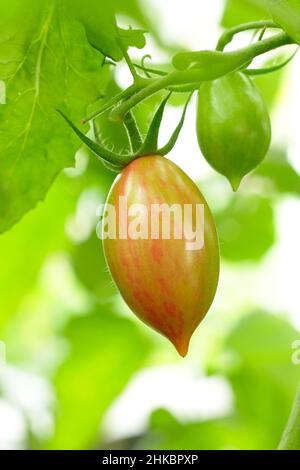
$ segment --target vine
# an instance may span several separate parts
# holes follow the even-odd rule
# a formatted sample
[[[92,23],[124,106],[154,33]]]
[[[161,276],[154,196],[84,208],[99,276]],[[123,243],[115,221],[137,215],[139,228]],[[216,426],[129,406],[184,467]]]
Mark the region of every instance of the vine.
[[[152,59],[148,54],[143,57],[140,65],[133,63],[119,36],[117,40],[131,74],[133,82],[129,87],[110,99],[90,115],[82,119],[83,124],[88,123],[104,113],[108,112],[111,120],[121,123],[125,126],[128,135],[131,153],[126,155],[116,154],[108,150],[99,142],[94,142],[86,136],[60,111],[63,116],[83,142],[103,161],[120,169],[139,156],[145,155],[146,151],[160,151],[164,154],[172,149],[175,144],[181,129],[185,114],[186,106],[179,124],[169,141],[161,150],[157,148],[157,141],[150,129],[144,144],[133,115],[132,111],[138,104],[157,93],[164,90],[168,93],[168,97],[164,99],[163,104],[159,111],[159,116],[155,115],[152,126],[156,125],[158,132],[162,117],[162,114],[171,92],[176,93],[192,93],[200,88],[201,83],[215,80],[235,71],[241,71],[248,75],[258,75],[271,73],[287,65],[295,57],[296,51],[285,61],[273,66],[255,69],[249,67],[256,57],[286,45],[293,44],[294,40],[282,30],[268,38],[263,39],[263,35],[267,29],[277,30],[281,27],[269,20],[242,24],[225,31],[220,37],[215,50],[204,50],[178,53],[173,56],[172,61],[173,70],[169,72],[145,66],[145,59]],[[243,48],[228,52],[224,50],[237,34],[250,30],[260,31],[260,35],[257,41]],[[105,62],[112,65],[116,65],[113,61]],[[143,72],[143,76],[138,72]]]

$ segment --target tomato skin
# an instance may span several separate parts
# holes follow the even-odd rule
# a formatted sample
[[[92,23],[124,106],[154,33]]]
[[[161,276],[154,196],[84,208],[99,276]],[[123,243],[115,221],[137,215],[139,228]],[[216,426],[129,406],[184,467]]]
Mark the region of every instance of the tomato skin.
[[[111,274],[123,298],[134,313],[144,322],[168,338],[183,357],[187,354],[190,339],[193,333],[211,306],[217,287],[219,272],[219,248],[217,234],[213,217],[205,200],[198,188],[187,175],[172,162],[163,157],[154,155],[139,158],[130,163],[116,179],[108,195],[107,204],[113,204],[119,213],[119,196],[127,196],[128,206],[135,203],[145,204],[150,211],[151,204],[194,204],[204,204],[204,249],[196,251],[186,251],[186,240],[172,237],[168,240],[160,239],[142,239],[134,240],[129,238],[125,240],[108,238],[103,240],[104,252]]]
[[[254,169],[264,158],[269,148],[271,137],[271,126],[268,111],[264,100],[256,86],[250,78],[239,72],[235,72],[212,82],[203,83],[200,87],[198,95],[197,130],[198,143],[205,158],[214,169],[226,177],[230,182],[234,191],[237,190],[244,176]]]

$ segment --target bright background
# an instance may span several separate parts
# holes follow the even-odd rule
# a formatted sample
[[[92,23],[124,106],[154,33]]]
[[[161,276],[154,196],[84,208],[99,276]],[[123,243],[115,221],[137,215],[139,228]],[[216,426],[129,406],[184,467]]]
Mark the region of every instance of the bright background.
[[[113,178],[83,150],[78,153],[76,168],[67,170],[58,178],[43,204],[29,214],[10,231],[0,237],[1,265],[0,269],[1,301],[0,339],[5,343],[7,363],[0,370],[0,448],[119,448],[174,449],[275,448],[285,425],[298,382],[300,366],[292,363],[293,342],[300,339],[299,289],[300,269],[300,174],[299,89],[298,82],[300,58],[296,59],[283,71],[256,80],[272,112],[273,146],[266,160],[257,171],[245,180],[239,192],[233,195],[225,179],[211,170],[199,152],[195,132],[195,97],[190,106],[182,134],[170,158],[181,166],[199,184],[215,215],[219,231],[222,255],[221,278],[215,302],[207,317],[193,337],[188,357],[182,360],[168,342],[139,322],[120,299],[107,273],[99,241],[95,238],[96,208],[104,199]],[[169,63],[172,52],[178,49],[213,49],[222,27],[262,17],[255,0],[240,0],[201,2],[197,0],[145,0],[139,1],[124,1],[119,16],[119,24],[146,27],[151,33],[145,50],[131,53],[139,61],[144,53],[151,53],[153,63]],[[164,142],[179,119],[181,99],[175,99],[165,115],[161,138]],[[117,127],[100,118],[100,133],[117,147],[124,146],[124,136]],[[158,99],[151,99],[137,109],[138,118],[145,123]],[[115,72],[116,85],[126,86],[131,82],[125,65],[120,65]],[[245,34],[234,41],[235,48],[251,41],[251,35]],[[278,52],[272,60],[283,60]]]

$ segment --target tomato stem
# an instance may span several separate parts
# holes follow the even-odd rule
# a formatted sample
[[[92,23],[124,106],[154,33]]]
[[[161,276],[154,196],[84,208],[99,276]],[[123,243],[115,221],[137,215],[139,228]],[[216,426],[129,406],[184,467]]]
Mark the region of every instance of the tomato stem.
[[[143,84],[143,79],[139,78],[138,82],[136,82],[130,86],[126,89],[116,95],[106,102],[101,108],[89,115],[83,119],[82,120],[82,124],[84,124],[95,118],[99,116],[105,112],[108,111],[119,102],[120,102],[127,99],[127,98],[131,96],[145,86],[145,84]],[[149,80],[147,80],[147,83],[149,83]]]
[[[145,79],[136,93],[131,87],[131,96],[113,109],[109,117],[114,121],[122,122],[125,116],[131,109],[142,101],[156,93],[164,89],[170,89],[170,87],[191,85],[195,86],[197,82],[199,87],[201,82],[206,81],[214,80],[231,72],[244,68],[257,56],[287,44],[292,44],[293,40],[285,33],[280,33],[269,38],[259,41],[244,48],[231,52],[207,51],[203,51],[184,53],[180,55],[180,65],[187,66],[187,70],[176,70],[163,77],[156,79]],[[211,67],[206,66],[211,61]]]
[[[299,49],[298,47],[286,60],[278,64],[275,64],[271,66],[254,69],[244,69],[243,73],[250,76],[256,76],[263,75],[275,72],[281,69],[290,63],[297,53]]]
[[[247,31],[255,29],[262,29],[263,31],[267,28],[280,29],[280,26],[275,23],[271,20],[260,20],[262,21],[257,21],[245,23],[231,28],[226,30],[220,37],[217,45],[215,50],[223,51],[227,45],[231,42],[236,34]],[[258,39],[261,40],[262,38]]]
[[[126,48],[123,43],[120,37],[117,37],[117,42],[122,52],[124,58],[130,71],[133,78],[134,82],[138,79],[138,76],[133,63],[132,62]]]

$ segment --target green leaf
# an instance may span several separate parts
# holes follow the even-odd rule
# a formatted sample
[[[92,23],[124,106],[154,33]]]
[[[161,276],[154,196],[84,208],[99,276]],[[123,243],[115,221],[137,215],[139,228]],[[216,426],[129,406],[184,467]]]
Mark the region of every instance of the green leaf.
[[[144,30],[150,31],[153,38],[158,45],[165,49],[167,45],[162,42],[161,35],[161,30],[160,25],[155,15],[153,15],[152,5],[147,2],[142,2],[139,0],[114,0],[115,10],[117,14],[120,14],[124,17],[129,18],[129,26],[131,18],[134,22],[134,26],[136,24]]]
[[[88,103],[97,99],[108,79],[108,68],[100,68],[102,56],[89,45],[81,25],[74,20],[70,20],[65,13],[65,7],[61,1],[31,0],[30,9],[27,3],[14,0],[5,3],[1,11],[0,24],[0,79],[6,83],[7,105],[0,105],[0,174],[1,178],[0,195],[0,233],[8,229],[39,201],[43,199],[54,179],[62,168],[72,165],[75,153],[79,146],[78,141],[67,127],[62,125],[61,118],[55,113],[55,108],[62,108],[76,120],[85,114]]]
[[[299,0],[263,0],[274,21],[280,25],[284,29],[286,33],[294,39],[296,43],[300,44],[300,4]]]
[[[55,379],[55,386],[57,398],[57,409],[55,430],[53,438],[48,442],[47,447],[53,449],[85,449],[99,447],[98,436],[100,422],[107,408],[120,393],[134,372],[143,366],[149,350],[149,344],[137,326],[129,320],[119,317],[114,314],[112,306],[105,304],[98,307],[97,311],[85,316],[71,320],[65,332],[65,337],[69,344],[69,355],[59,369]]]
[[[151,415],[149,430],[135,443],[135,448],[160,449],[183,449],[187,450],[196,449],[212,450],[229,449],[273,449],[277,448],[280,436],[286,423],[297,385],[299,373],[297,368],[291,363],[292,345],[293,341],[299,337],[299,333],[284,319],[262,312],[256,312],[248,315],[233,325],[230,330],[224,333],[223,347],[216,359],[211,359],[210,373],[222,376],[231,384],[234,394],[234,410],[228,415],[215,419],[199,421],[191,420],[184,423],[178,421],[167,410],[158,409]]]
[[[241,421],[238,416],[233,416],[215,419],[200,421],[193,421],[185,423],[178,421],[166,410],[158,409],[152,415],[150,421],[150,427],[149,432],[138,441],[136,448],[147,449],[160,449],[164,450],[171,449],[191,450],[195,449],[202,450],[226,450],[231,449],[235,450],[260,449],[266,448],[270,442],[267,435],[267,431],[263,433],[254,425]]]
[[[122,59],[123,55],[116,39],[118,34],[121,37],[126,48],[131,47],[143,48],[145,44],[144,30],[137,30],[131,29],[125,30],[117,27],[115,15],[114,1],[108,2],[105,0],[86,0],[83,5],[82,0],[62,0],[66,3],[66,8],[70,16],[82,23],[86,31],[87,37],[90,44],[106,56],[118,61]]]
[[[256,261],[262,258],[272,246],[275,241],[275,233],[273,209],[268,199],[257,196],[246,196],[239,194],[231,199],[231,203],[222,211],[216,214],[216,220],[219,234],[221,251],[222,256],[231,261],[242,261],[249,260]]]
[[[78,245],[74,251],[72,258],[73,266],[78,278],[89,291],[101,302],[105,301],[116,294],[117,290],[113,282],[107,267],[103,251],[101,240],[97,239],[96,232],[93,232],[90,238],[86,241]]]
[[[223,15],[221,23],[223,27],[228,28],[236,25],[240,23],[244,23],[258,20],[266,18],[266,10],[262,4],[262,0],[227,0],[225,6]]]
[[[108,2],[104,0],[85,0],[84,3],[80,0],[63,0],[66,6],[66,10],[70,16],[81,22],[85,28],[87,37],[90,44],[105,55],[117,60],[122,59],[122,54],[116,40],[117,30],[115,17],[114,15],[113,2]]]
[[[0,332],[2,332],[8,320],[17,310],[23,298],[33,287],[45,258],[52,252],[66,248],[69,244],[65,232],[65,219],[75,210],[77,198],[73,196],[76,185],[73,179],[72,184],[72,189],[68,186],[66,177],[62,174],[57,180],[48,194],[44,204],[26,215],[22,221],[8,232],[0,235],[0,256],[1,260],[0,283],[4,287],[0,300]]]
[[[219,366],[212,370],[216,373],[224,372],[232,384],[235,393],[237,410],[243,420],[260,423],[260,426],[268,432],[272,448],[276,448],[288,418],[298,383],[299,379],[299,371],[292,362],[292,344],[299,336],[299,334],[284,318],[259,311],[248,315],[238,322],[230,332],[225,340],[224,347],[219,358]]]
[[[291,165],[288,161],[286,151],[281,149],[271,149],[267,157],[264,161],[255,171],[254,176],[257,175],[264,178],[277,192],[299,195],[300,193],[300,175]]]
[[[127,48],[131,47],[135,47],[139,49],[143,49],[144,48],[146,44],[145,33],[147,31],[142,30],[124,29],[118,28],[118,34],[122,41],[123,45]]]
[[[281,91],[286,72],[288,68],[284,68],[276,71],[270,74],[257,76],[253,79],[260,90],[270,110],[271,109],[276,106],[278,97]],[[280,63],[286,59],[286,56],[280,55],[282,56],[277,57],[275,63]],[[273,60],[265,62],[264,67],[266,67],[274,65],[274,58]]]

